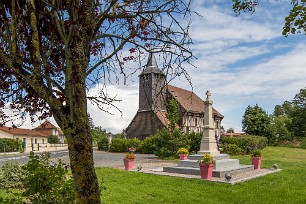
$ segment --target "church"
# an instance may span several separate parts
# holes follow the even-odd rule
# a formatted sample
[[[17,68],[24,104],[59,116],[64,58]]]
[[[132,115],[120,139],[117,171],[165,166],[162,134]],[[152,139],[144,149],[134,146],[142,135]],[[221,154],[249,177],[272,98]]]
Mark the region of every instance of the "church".
[[[150,53],[147,65],[143,71],[139,76],[139,108],[136,114],[125,131],[126,135],[126,138],[137,138],[142,140],[156,133],[160,129],[167,127],[170,123],[166,117],[167,107],[167,101],[172,98],[178,102],[179,108],[179,118],[178,125],[184,133],[194,132],[198,133],[203,131],[204,123],[204,101],[193,92],[167,84],[166,80],[166,76],[158,67],[154,54]],[[215,126],[215,131],[216,137],[220,137],[221,122],[224,116],[215,109],[213,107],[213,119]]]

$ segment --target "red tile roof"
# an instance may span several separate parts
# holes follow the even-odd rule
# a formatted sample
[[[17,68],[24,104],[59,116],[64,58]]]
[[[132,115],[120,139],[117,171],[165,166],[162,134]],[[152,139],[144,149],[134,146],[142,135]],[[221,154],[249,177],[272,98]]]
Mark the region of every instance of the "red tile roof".
[[[170,85],[167,86],[168,91],[179,103],[185,111],[189,112],[200,113],[204,113],[204,101],[200,98],[193,92],[180,88]],[[213,108],[213,115],[216,115],[222,118],[225,117]]]
[[[35,128],[33,129],[57,129],[57,127],[52,124],[52,123],[47,120],[45,120],[42,124]]]
[[[167,118],[166,115],[166,111],[155,111],[156,115],[158,118],[162,123],[165,127],[169,127],[167,126],[171,123],[170,122]]]
[[[14,135],[26,135],[39,136],[43,136],[47,137],[48,135],[42,133],[34,130],[18,128],[15,128],[2,126],[1,128],[0,126],[0,130],[1,130]]]

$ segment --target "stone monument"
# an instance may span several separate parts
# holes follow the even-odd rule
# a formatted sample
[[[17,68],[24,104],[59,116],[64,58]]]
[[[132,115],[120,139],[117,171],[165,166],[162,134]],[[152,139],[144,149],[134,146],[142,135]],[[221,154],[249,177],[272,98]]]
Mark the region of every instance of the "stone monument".
[[[209,154],[213,156],[215,163],[213,173],[213,177],[224,177],[226,173],[234,174],[242,172],[250,171],[254,170],[254,165],[241,165],[238,159],[230,159],[229,155],[225,154],[221,154],[218,150],[215,135],[215,129],[213,121],[212,108],[213,103],[211,99],[211,94],[210,91],[205,92],[207,97],[204,103],[204,123],[203,134],[202,138],[199,152],[195,155],[190,155],[187,160],[180,160],[177,167],[164,167],[163,170],[165,172],[174,173],[187,174],[200,175],[199,163],[197,162],[203,158],[204,154]]]

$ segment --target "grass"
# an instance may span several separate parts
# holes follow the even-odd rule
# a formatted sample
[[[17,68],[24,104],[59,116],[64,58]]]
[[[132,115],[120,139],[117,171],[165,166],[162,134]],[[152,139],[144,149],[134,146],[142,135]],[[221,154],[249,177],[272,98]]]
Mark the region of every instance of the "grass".
[[[281,147],[268,147],[263,150],[263,168],[269,168],[276,162],[283,171],[233,185],[219,183],[215,183],[197,179],[191,179],[162,176],[132,172],[108,168],[98,168],[97,173],[100,183],[103,179],[103,185],[107,188],[102,193],[101,199],[103,203],[118,204],[167,204],[174,203],[178,204],[207,203],[270,203],[300,203],[306,203],[305,188],[306,190],[306,150],[302,149]],[[251,164],[250,156],[237,156],[233,157],[240,159],[240,163],[247,164]],[[5,191],[0,191],[0,197],[5,195]]]
[[[234,185],[210,182],[202,180],[171,177],[145,174],[136,172],[130,172],[108,168],[101,168],[97,169],[97,173],[100,180],[103,178],[106,189],[102,193],[102,197],[103,203],[131,203],[135,204],[154,203],[180,203],[184,204],[193,203],[306,203],[305,188],[306,190],[306,173],[305,169],[306,163],[306,150],[281,147],[267,147],[263,152],[263,168],[271,168],[272,164],[277,163],[283,171]],[[251,164],[250,156],[236,156],[243,164]]]

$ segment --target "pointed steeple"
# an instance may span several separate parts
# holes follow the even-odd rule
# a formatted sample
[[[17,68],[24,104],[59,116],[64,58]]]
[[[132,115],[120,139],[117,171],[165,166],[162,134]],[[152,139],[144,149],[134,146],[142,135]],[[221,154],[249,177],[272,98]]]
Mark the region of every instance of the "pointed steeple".
[[[150,52],[147,65],[145,66],[148,67],[157,67],[157,63],[155,57],[155,55],[151,52]]]
[[[158,68],[156,60],[154,54],[151,52],[150,52],[148,60],[146,67],[140,75],[143,75],[151,73],[160,74],[164,75],[162,71]]]

